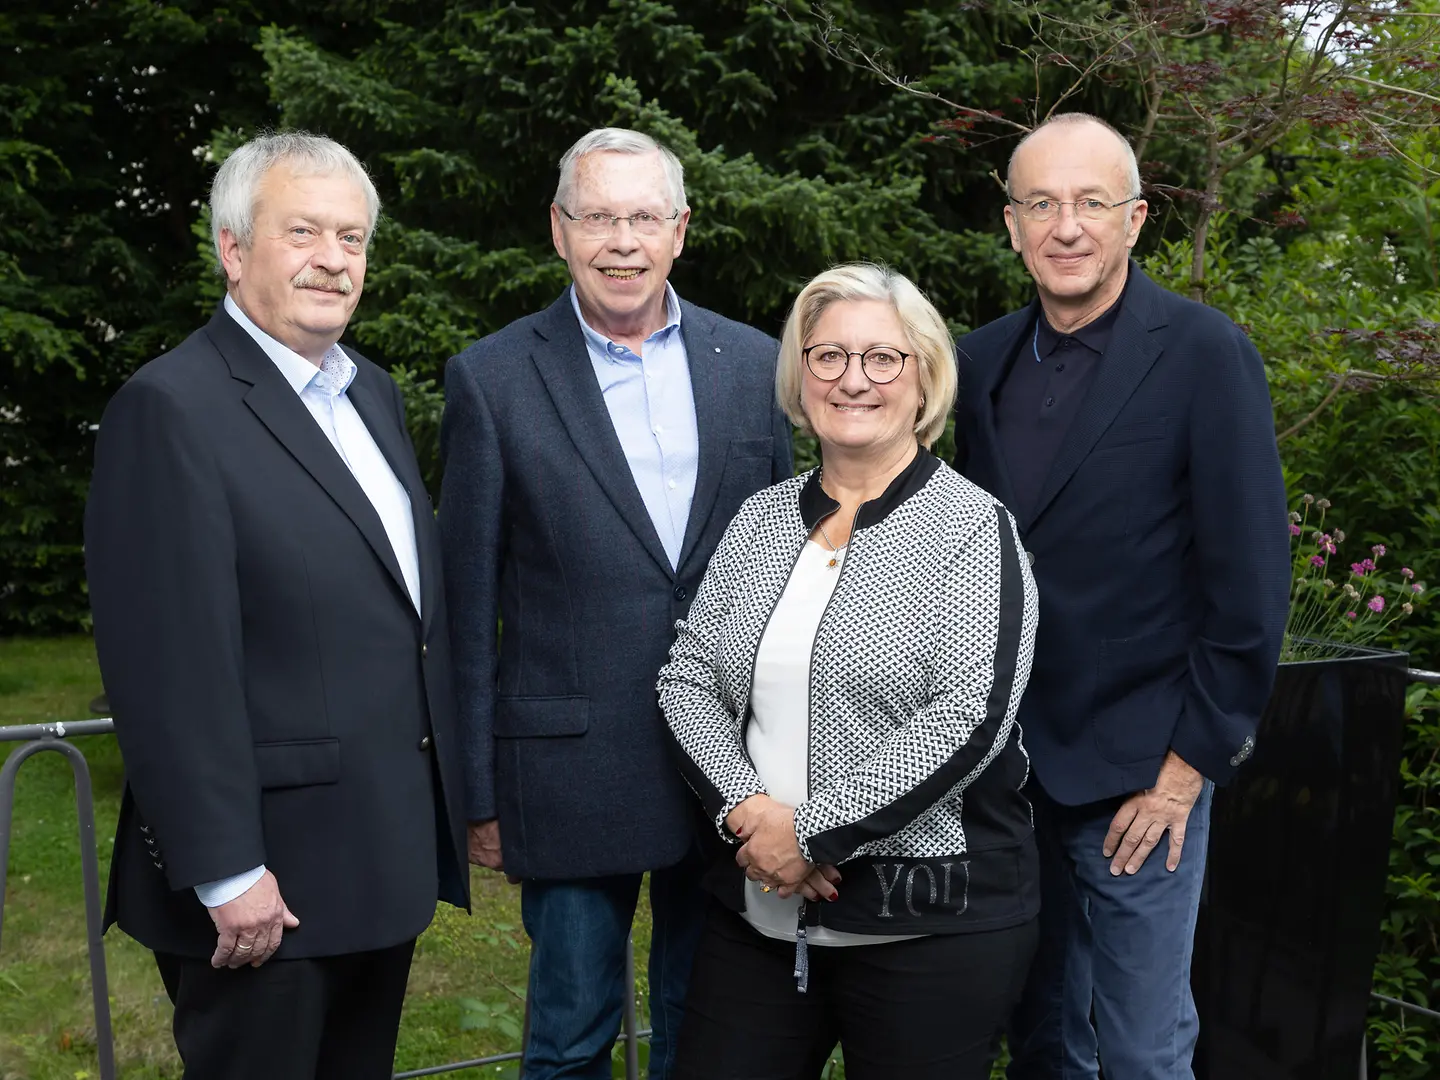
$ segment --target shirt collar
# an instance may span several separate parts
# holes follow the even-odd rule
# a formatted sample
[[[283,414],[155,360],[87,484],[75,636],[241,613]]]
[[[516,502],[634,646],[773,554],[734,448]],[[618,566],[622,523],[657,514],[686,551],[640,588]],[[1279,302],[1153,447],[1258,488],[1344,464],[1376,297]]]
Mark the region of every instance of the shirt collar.
[[[1103,355],[1106,350],[1128,289],[1129,280],[1128,275],[1126,285],[1119,297],[1100,316],[1066,336],[1050,326],[1042,308],[1038,316],[1035,340],[1035,350],[1040,358],[1046,358],[1057,348],[1064,337],[1068,336],[1098,355]]]
[[[617,344],[592,328],[583,317],[573,283],[569,290],[572,308],[580,325],[582,333],[593,352],[613,362],[619,362],[622,358],[635,355],[627,348]],[[677,294],[667,280],[665,287],[666,313],[666,324],[647,338],[647,342],[658,338],[679,327],[681,322],[681,309]]]
[[[262,330],[248,317],[228,293],[223,302],[226,312],[250,335],[276,366],[295,392],[299,395],[312,386],[329,397],[345,393],[357,372],[356,366],[337,344],[331,346],[322,359],[322,365],[318,367]]]

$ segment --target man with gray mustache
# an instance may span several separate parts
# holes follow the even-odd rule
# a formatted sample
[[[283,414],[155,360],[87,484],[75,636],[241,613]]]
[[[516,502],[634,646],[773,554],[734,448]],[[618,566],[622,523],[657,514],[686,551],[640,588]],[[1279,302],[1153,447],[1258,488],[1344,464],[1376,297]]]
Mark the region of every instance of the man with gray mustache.
[[[112,400],[101,423],[85,528],[87,567],[100,664],[127,772],[105,918],[152,950],[175,1010],[174,1034],[187,1079],[389,1080],[413,946],[441,900],[468,905],[468,883],[438,535],[405,425],[400,392],[386,372],[338,342],[360,298],[380,201],[361,164],[340,144],[300,132],[260,136],[235,151],[217,172],[210,198],[213,232],[228,294],[208,325],[133,375]]]

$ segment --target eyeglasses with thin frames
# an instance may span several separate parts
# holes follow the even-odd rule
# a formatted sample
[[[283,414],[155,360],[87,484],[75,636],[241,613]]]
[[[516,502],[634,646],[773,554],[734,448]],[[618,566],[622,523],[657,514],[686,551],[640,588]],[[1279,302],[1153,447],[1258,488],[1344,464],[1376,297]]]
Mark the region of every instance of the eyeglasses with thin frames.
[[[620,222],[626,222],[634,234],[642,236],[658,236],[666,226],[677,221],[681,213],[678,209],[667,218],[650,211],[642,210],[630,215],[617,215],[596,211],[576,215],[571,213],[557,201],[556,206],[567,219],[577,224],[580,235],[595,239],[607,238],[617,230]]]
[[[885,384],[893,381],[903,372],[904,362],[912,355],[888,346],[875,346],[862,353],[850,352],[837,344],[818,343],[802,350],[802,357],[811,373],[818,379],[828,382],[836,381],[844,376],[852,357],[860,357],[862,374],[873,384]]]
[[[1086,221],[1099,221],[1107,219],[1109,211],[1140,200],[1143,196],[1137,195],[1128,199],[1112,203],[1091,197],[1070,201],[1064,201],[1046,198],[1027,200],[1009,198],[1010,202],[1020,207],[1019,213],[1029,221],[1048,222],[1058,219],[1064,206],[1068,205],[1072,207],[1077,218]]]

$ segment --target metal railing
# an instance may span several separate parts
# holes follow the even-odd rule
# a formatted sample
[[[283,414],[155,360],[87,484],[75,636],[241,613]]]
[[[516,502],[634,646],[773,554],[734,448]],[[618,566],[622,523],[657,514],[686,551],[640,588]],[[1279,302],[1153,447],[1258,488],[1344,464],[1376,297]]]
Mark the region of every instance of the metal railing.
[[[82,751],[65,741],[70,736],[114,734],[113,720],[107,718],[64,723],[0,726],[0,742],[22,742],[0,769],[0,935],[3,935],[5,892],[2,876],[7,869],[16,776],[21,765],[36,754],[48,751],[60,753],[70,761],[75,780],[86,926],[100,1076],[100,1080],[116,1080],[106,967],[102,935],[102,909],[92,790],[89,769]],[[625,1078],[631,1080],[639,1079],[638,1044],[652,1032],[638,1029],[633,940],[626,942],[626,983],[632,988],[625,1000],[623,1030],[617,1042],[625,1045]],[[398,1073],[393,1080],[408,1080],[523,1060],[521,1050]],[[1409,1012],[1440,1020],[1440,1012],[1374,992],[1371,998]],[[1409,681],[1440,686],[1440,672],[1412,668],[1408,670]],[[1366,1047],[1362,1045],[1359,1078],[1366,1080]]]
[[[70,761],[75,781],[83,891],[100,1080],[116,1080],[113,1033],[108,998],[108,982],[102,934],[103,909],[95,826],[93,790],[87,762],[81,750],[64,740],[72,736],[114,734],[113,719],[105,718],[71,722],[0,726],[0,742],[21,742],[0,768],[0,942],[3,938],[5,896],[4,877],[7,871],[16,778],[20,766],[31,757],[46,751],[58,752]],[[626,983],[631,989],[624,1003],[623,1030],[616,1042],[625,1044],[625,1080],[639,1080],[639,1042],[652,1034],[650,1029],[639,1029],[635,987],[635,958],[632,938],[626,942]],[[394,1080],[432,1076],[523,1060],[523,1050],[438,1065],[394,1074]]]

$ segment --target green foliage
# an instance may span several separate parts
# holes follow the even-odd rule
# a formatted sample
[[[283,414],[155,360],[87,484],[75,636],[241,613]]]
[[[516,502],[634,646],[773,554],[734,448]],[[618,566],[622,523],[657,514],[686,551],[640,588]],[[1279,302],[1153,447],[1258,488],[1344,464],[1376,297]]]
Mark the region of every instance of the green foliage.
[[[1440,687],[1413,686],[1407,698],[1407,725],[1401,771],[1401,794],[1396,816],[1388,886],[1390,909],[1382,924],[1382,951],[1375,970],[1374,988],[1378,993],[1433,1009],[1440,1003]],[[1440,1029],[1435,1022],[1384,1005],[1373,1009],[1368,1027],[1379,1080],[1424,1080],[1432,1075]]]

